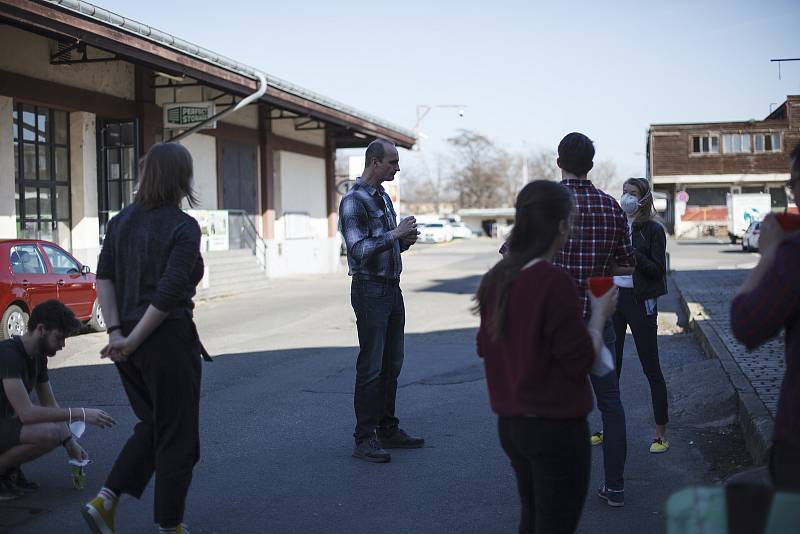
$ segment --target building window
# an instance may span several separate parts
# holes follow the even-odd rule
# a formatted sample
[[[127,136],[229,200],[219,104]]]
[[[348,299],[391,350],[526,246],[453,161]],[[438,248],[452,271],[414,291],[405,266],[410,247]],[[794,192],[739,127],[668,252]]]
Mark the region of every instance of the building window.
[[[781,137],[779,133],[760,133],[758,134],[754,134],[754,152],[781,152]]]
[[[725,134],[722,136],[723,140],[723,153],[729,154],[748,153],[750,152],[750,134]]]
[[[17,235],[22,238],[44,239],[55,242],[66,248],[70,248],[70,171],[69,148],[69,118],[67,112],[24,104],[16,103],[13,109],[13,140],[15,159],[15,194],[17,225]]]
[[[693,136],[692,141],[692,152],[695,154],[719,154],[719,136],[715,135],[705,135],[703,136]]]
[[[100,143],[99,157],[98,192],[100,235],[104,236],[108,220],[115,214],[133,202],[138,176],[136,142],[136,124],[132,121],[98,120],[98,132]]]
[[[715,206],[725,206],[727,195],[730,191],[730,187],[694,187],[685,189],[689,196],[687,203],[688,206],[704,207]]]

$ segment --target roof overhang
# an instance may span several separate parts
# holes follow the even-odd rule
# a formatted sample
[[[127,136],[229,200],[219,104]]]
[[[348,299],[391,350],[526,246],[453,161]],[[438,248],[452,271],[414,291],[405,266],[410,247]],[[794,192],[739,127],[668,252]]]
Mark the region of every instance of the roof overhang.
[[[20,27],[55,38],[72,39],[115,54],[130,62],[173,75],[189,77],[216,89],[240,95],[247,95],[256,91],[258,83],[255,69],[149,27],[124,18],[87,3],[71,0],[44,0],[37,2],[29,0],[0,0],[0,20],[4,19]],[[385,138],[404,148],[411,148],[416,142],[413,132],[403,129],[280,79],[267,75],[268,89],[260,100],[273,108],[286,110],[301,116],[321,121],[333,127],[337,148],[363,147],[374,137]]]

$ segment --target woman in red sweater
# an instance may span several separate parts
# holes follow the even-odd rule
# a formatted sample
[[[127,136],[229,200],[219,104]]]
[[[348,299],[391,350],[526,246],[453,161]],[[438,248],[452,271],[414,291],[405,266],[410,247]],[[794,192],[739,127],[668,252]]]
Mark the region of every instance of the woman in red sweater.
[[[509,457],[517,479],[522,506],[519,533],[572,533],[576,529],[588,488],[590,469],[589,433],[586,418],[592,407],[592,394],[588,374],[603,348],[601,332],[616,303],[617,290],[613,289],[600,298],[591,297],[592,315],[588,328],[583,319],[576,285],[568,273],[550,263],[553,256],[567,240],[573,203],[570,191],[559,183],[535,180],[525,186],[517,197],[515,225],[509,243],[508,254],[483,277],[476,299],[481,322],[477,338],[478,354],[484,359],[491,406],[497,415],[501,445]]]

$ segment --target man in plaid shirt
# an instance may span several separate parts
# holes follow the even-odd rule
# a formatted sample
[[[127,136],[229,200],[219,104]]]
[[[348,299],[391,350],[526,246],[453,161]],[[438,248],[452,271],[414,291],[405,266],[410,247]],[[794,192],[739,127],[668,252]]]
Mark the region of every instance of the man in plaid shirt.
[[[747,278],[731,305],[731,326],[735,337],[750,351],[778,334],[785,328],[785,374],[780,390],[773,434],[773,442],[769,460],[769,469],[775,488],[782,491],[800,492],[800,330],[800,239],[800,232],[785,233],[773,215],[768,215],[761,224],[759,240],[760,261]],[[796,204],[800,209],[800,145],[796,145],[790,156],[791,164],[790,179],[787,185],[793,194]]]
[[[614,198],[596,188],[586,176],[592,167],[595,151],[592,141],[585,135],[571,132],[559,143],[557,164],[562,170],[562,184],[573,190],[575,203],[569,239],[563,248],[555,257],[553,263],[565,269],[574,279],[583,302],[584,318],[588,321],[590,311],[586,291],[588,277],[632,274],[635,266],[635,257],[624,212]],[[624,506],[624,470],[627,444],[625,414],[621,401],[617,376],[613,371],[603,376],[589,375],[603,422],[603,432],[592,436],[592,445],[603,444],[605,482],[597,494],[611,506]],[[613,355],[615,338],[613,327],[609,320],[603,333],[604,342]]]
[[[402,266],[401,254],[416,242],[418,234],[415,217],[407,217],[398,224],[391,200],[381,185],[383,181],[391,181],[399,170],[399,155],[395,146],[387,140],[375,140],[366,149],[365,169],[353,188],[344,196],[340,204],[340,220],[347,251],[349,273],[352,277],[351,302],[356,315],[360,350],[357,359],[354,405],[356,417],[354,457],[371,462],[388,462],[391,458],[385,448],[418,448],[424,445],[424,439],[410,436],[398,426],[399,420],[395,414],[397,383],[404,357],[404,335],[405,313],[403,298],[399,283]]]

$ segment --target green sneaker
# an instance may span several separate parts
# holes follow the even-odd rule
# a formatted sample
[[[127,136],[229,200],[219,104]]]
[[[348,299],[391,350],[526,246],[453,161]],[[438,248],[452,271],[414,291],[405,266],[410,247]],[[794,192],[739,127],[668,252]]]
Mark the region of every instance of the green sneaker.
[[[115,525],[115,515],[117,503],[104,498],[98,495],[83,507],[82,514],[90,529],[93,534],[116,534]]]
[[[669,442],[665,439],[658,438],[654,438],[649,450],[652,454],[658,454],[667,452],[669,448]]]

